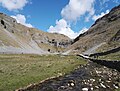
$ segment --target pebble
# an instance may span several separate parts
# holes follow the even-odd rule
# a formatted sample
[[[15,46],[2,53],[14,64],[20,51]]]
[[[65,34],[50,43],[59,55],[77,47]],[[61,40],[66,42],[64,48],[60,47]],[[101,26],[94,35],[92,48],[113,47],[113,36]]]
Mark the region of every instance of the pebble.
[[[95,79],[90,79],[90,81],[95,82]]]
[[[101,79],[99,79],[99,82],[101,82]]]
[[[106,87],[104,84],[100,83],[100,84],[103,88],[107,88]]]
[[[111,81],[111,78],[109,78],[109,81]]]
[[[90,89],[93,90],[93,87]]]
[[[61,88],[65,88],[65,86],[61,86]]]
[[[88,88],[82,88],[82,91],[88,91]]]
[[[76,84],[72,83],[71,82],[71,86],[74,86]]]
[[[96,86],[94,87],[98,89],[100,87]]]
[[[107,80],[106,82],[110,83],[112,81]]]
[[[113,85],[116,89],[120,88],[114,84]]]
[[[102,72],[103,71],[98,71],[96,70],[97,75],[98,74],[101,74]]]
[[[91,86],[92,86],[92,84],[88,84]]]

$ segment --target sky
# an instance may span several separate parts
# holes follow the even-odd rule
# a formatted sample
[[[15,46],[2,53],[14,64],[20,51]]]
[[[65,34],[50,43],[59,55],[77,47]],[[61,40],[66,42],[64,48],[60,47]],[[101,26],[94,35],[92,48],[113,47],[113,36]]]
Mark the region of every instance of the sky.
[[[110,12],[111,9],[116,6],[120,4],[120,0],[0,0],[0,12],[4,13],[16,19],[18,23],[20,23],[28,27],[31,27],[36,28],[43,31],[53,33],[58,33],[63,34],[73,39],[79,35],[79,34],[83,33],[88,30],[95,21],[96,20],[101,17]]]

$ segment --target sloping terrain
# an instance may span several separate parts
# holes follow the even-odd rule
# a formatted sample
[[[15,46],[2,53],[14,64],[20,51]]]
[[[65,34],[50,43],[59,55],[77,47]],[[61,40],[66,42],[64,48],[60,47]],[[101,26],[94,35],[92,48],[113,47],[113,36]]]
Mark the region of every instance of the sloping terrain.
[[[0,53],[29,53],[27,54],[31,53],[40,54],[52,52],[60,52],[64,50],[64,48],[66,48],[69,44],[70,46],[71,40],[69,38],[63,35],[59,34],[53,34],[41,31],[34,28],[29,28],[23,25],[17,23],[15,19],[6,15],[2,13],[0,13]]]
[[[107,14],[101,18],[100,18],[97,20],[96,21],[91,27],[88,31],[80,35],[75,39],[73,44],[70,46],[69,47],[67,50],[71,50],[72,48],[72,53],[80,53],[89,54],[102,51],[106,51],[117,47],[120,46],[120,5],[114,8]]]

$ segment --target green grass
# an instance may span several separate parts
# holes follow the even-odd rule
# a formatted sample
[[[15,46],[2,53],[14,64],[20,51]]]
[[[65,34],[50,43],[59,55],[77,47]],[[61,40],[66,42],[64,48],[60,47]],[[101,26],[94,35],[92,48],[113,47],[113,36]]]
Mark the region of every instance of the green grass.
[[[109,43],[107,43],[99,47],[96,51],[99,52],[104,52],[115,48],[119,47],[120,43],[118,42],[112,42],[108,44]]]
[[[4,30],[0,30],[0,39],[4,45],[8,46],[12,45],[11,46],[15,47],[19,47],[19,46],[16,41],[11,38]],[[0,43],[0,45],[1,45],[1,44]]]
[[[120,52],[115,52],[117,53],[113,53],[103,56],[99,56],[99,58],[97,59],[101,59],[113,61],[120,60]]]
[[[57,76],[61,73],[64,74],[66,74],[72,71],[78,66],[81,64],[85,64],[86,62],[86,61],[78,57],[74,56],[69,56],[51,55],[46,55],[42,56],[38,55],[19,55],[1,54],[0,57],[0,91],[12,91],[19,88],[24,87],[30,84],[37,83],[50,77]]]
[[[114,91],[120,91],[120,88],[119,88]]]
[[[40,42],[39,47],[45,50],[46,51],[48,51],[49,48],[51,52],[62,51],[65,49],[61,47],[59,47],[51,46],[51,45],[43,43],[41,43]]]

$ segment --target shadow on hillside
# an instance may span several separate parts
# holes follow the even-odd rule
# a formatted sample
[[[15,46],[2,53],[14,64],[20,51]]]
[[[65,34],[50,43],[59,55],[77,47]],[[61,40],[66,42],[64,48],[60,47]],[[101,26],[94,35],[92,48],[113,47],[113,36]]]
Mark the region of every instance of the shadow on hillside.
[[[120,61],[112,61],[100,60],[94,59],[90,59],[90,61],[92,61],[98,64],[106,66],[106,67],[118,70],[120,73]]]

